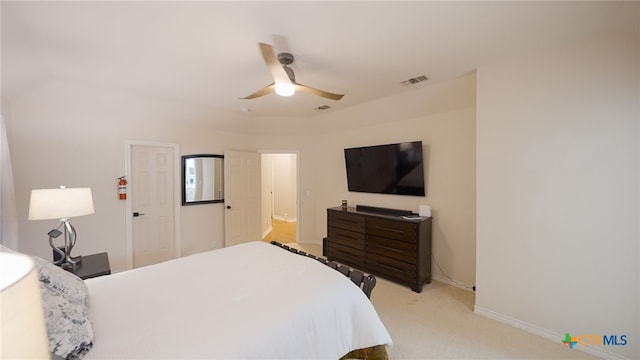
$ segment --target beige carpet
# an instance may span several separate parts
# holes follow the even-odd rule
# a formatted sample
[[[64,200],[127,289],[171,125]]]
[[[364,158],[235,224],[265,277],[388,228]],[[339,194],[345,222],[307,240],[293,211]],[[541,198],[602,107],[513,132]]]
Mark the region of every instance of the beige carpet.
[[[422,293],[418,294],[403,286],[379,278],[373,292],[371,300],[394,341],[394,345],[389,351],[390,359],[594,359],[590,355],[562,344],[560,339],[553,341],[473,313],[474,293],[469,291],[435,281],[424,287]],[[305,244],[288,244],[310,253],[321,256],[321,246]]]

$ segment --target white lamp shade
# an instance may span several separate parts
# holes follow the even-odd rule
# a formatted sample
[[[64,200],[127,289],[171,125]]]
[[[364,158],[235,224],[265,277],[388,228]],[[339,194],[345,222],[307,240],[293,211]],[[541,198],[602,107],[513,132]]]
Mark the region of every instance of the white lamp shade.
[[[30,257],[23,255],[4,252],[0,252],[0,344],[0,359],[46,359],[50,357],[43,309],[39,284],[39,276]]]
[[[28,219],[31,220],[62,219],[75,217],[92,214],[94,213],[94,207],[90,188],[67,188],[61,187],[57,189],[36,189],[32,190],[31,195]]]

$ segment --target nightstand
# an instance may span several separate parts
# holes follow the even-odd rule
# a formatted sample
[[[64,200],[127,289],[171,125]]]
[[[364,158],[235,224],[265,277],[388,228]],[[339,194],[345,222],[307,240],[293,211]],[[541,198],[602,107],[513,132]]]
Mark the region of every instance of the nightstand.
[[[82,279],[86,279],[111,274],[109,261],[107,252],[102,252],[104,253],[100,253],[89,255],[83,255],[80,263],[74,272],[72,269],[66,269]]]

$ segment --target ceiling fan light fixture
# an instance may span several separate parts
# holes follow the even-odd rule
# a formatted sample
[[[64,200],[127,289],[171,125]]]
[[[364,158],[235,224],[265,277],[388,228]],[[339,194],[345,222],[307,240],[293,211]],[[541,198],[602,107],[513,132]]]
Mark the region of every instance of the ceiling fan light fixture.
[[[333,100],[340,100],[345,94],[336,94],[306,86],[296,82],[294,71],[288,65],[292,64],[294,59],[293,55],[289,53],[281,53],[276,56],[271,45],[263,43],[258,44],[264,60],[272,75],[274,82],[267,86],[241,99],[254,99],[274,92],[280,96],[292,96],[297,91],[303,92]]]
[[[275,85],[275,93],[281,96],[292,96],[295,92],[295,86],[291,83],[277,82]]]

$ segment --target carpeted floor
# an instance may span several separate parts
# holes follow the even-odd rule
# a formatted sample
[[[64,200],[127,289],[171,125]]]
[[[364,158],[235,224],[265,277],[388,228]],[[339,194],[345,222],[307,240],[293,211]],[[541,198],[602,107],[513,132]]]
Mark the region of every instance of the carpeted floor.
[[[562,344],[560,339],[553,341],[473,313],[475,296],[473,292],[435,281],[425,286],[422,293],[418,294],[403,286],[378,278],[371,300],[395,343],[388,351],[391,359],[595,359],[590,355]],[[321,245],[312,244],[288,244],[295,247],[318,256],[322,255]]]

